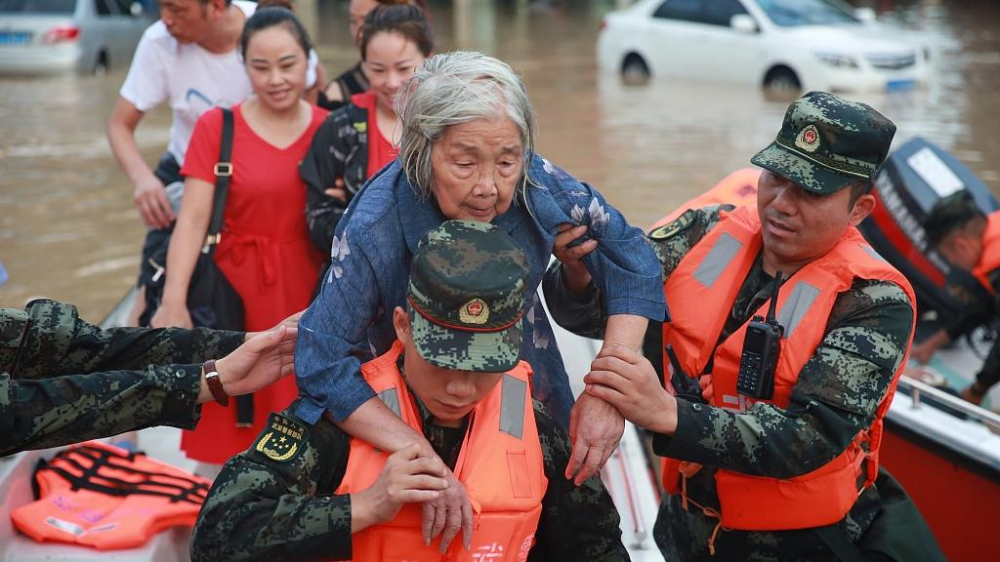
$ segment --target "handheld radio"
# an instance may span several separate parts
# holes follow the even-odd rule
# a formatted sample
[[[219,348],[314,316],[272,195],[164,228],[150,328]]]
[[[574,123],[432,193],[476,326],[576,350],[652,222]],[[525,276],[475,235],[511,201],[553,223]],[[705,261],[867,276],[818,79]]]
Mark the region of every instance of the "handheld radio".
[[[776,305],[783,272],[778,271],[774,280],[769,308],[766,319],[758,315],[751,320],[746,331],[737,380],[737,390],[740,394],[757,399],[772,399],[774,391],[774,373],[780,350],[780,343],[784,329],[775,319]]]

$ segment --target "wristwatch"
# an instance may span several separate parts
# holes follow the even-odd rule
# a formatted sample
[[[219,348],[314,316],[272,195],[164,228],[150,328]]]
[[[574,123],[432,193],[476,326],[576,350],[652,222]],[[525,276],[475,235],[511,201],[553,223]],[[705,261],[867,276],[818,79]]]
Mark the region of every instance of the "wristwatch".
[[[215,401],[224,407],[228,406],[229,398],[224,389],[220,379],[219,374],[216,368],[216,360],[209,360],[204,363],[203,370],[205,374],[205,381]]]

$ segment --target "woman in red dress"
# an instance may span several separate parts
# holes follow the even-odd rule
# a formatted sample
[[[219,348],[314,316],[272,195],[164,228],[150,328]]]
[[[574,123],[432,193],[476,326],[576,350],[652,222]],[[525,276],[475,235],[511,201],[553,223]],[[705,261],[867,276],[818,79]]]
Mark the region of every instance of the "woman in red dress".
[[[323,257],[310,243],[304,216],[305,190],[297,168],[327,112],[302,100],[310,45],[305,30],[292,13],[282,8],[265,8],[247,20],[240,44],[254,95],[232,109],[234,116],[232,176],[224,212],[224,224],[216,254],[217,264],[243,299],[247,331],[264,330],[308,306]],[[214,108],[197,121],[182,171],[185,178],[185,193],[167,258],[168,275],[162,303],[151,322],[154,327],[193,326],[185,301],[194,265],[208,230],[215,186],[214,166],[219,158],[223,112]],[[204,405],[198,430],[184,432],[182,447],[190,458],[209,463],[222,463],[237,452],[247,449],[266,421],[270,412],[284,408],[297,394],[293,379],[287,378],[254,395],[254,426],[237,428],[235,407],[224,408],[214,403]]]

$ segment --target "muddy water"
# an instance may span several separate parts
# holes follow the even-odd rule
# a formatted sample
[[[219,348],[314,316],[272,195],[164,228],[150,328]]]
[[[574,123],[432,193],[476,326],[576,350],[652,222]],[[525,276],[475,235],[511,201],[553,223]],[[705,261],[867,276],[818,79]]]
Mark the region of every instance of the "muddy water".
[[[616,77],[597,73],[593,49],[601,16],[617,3],[611,0],[531,2],[520,0],[432,2],[438,44],[443,48],[476,48],[496,54],[522,72],[540,119],[539,151],[578,177],[598,186],[634,223],[646,227],[676,205],[708,187],[734,169],[747,165],[749,157],[773,138],[788,100],[767,99],[762,91],[725,85],[657,82],[641,87],[624,87]],[[11,278],[0,290],[0,306],[21,306],[27,298],[46,296],[79,304],[84,317],[97,321],[134,281],[143,229],[132,204],[131,187],[116,167],[104,137],[104,125],[125,74],[118,70],[100,77],[0,78],[0,260]],[[919,134],[952,151],[1000,195],[1000,143],[997,93],[1000,89],[1000,7],[992,1],[876,1],[880,18],[919,32],[935,51],[931,84],[920,91],[861,97],[899,124],[897,143]],[[346,37],[345,2],[298,0],[328,70],[332,75],[356,59]],[[167,143],[170,113],[161,108],[149,114],[139,128],[138,141],[148,161],[153,163]]]

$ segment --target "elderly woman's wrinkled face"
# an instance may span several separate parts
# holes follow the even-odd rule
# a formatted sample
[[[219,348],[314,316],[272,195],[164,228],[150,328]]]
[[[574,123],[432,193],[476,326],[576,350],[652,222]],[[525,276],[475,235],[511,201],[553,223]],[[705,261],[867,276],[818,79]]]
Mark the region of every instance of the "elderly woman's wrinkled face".
[[[480,119],[448,127],[440,140],[434,143],[431,156],[432,168],[432,192],[442,212],[447,219],[475,220],[488,222],[507,211],[510,206],[516,186],[521,176],[523,160],[523,148],[520,130],[514,122],[505,116],[495,119]]]

